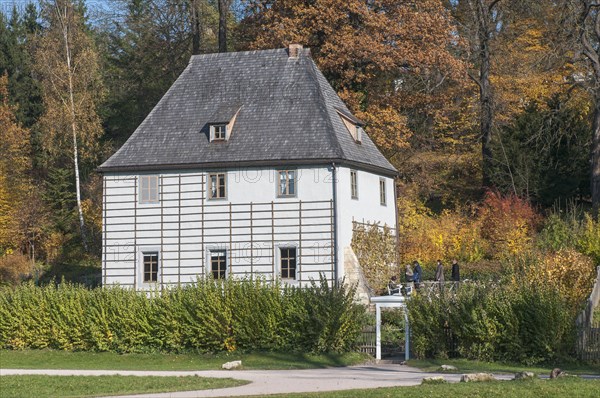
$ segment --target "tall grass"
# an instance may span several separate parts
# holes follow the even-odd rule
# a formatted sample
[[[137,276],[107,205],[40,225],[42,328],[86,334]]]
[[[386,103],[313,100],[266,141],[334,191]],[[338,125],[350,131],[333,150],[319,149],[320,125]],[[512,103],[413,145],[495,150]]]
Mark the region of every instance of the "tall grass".
[[[354,288],[346,285],[330,286],[324,278],[303,289],[257,280],[237,280],[215,281],[206,279],[189,286],[170,288],[161,292],[143,293],[117,287],[90,290],[68,283],[39,287],[29,284],[0,289],[0,349],[49,348],[53,349],[128,352],[182,352],[186,351],[207,352],[271,350],[281,350],[307,352],[343,352],[352,350],[362,329],[365,309],[353,301]]]

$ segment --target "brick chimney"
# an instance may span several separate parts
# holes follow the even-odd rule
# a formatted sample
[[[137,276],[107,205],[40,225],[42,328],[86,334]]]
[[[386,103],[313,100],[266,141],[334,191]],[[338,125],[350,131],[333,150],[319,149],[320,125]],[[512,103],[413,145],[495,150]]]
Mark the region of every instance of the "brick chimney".
[[[301,51],[303,49],[303,45],[299,44],[289,44],[289,51],[288,49],[289,58],[297,58],[299,57],[300,49]]]

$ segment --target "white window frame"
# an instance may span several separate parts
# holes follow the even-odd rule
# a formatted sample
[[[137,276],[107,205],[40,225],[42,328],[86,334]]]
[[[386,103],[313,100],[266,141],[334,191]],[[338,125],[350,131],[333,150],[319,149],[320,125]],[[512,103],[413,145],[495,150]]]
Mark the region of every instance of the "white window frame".
[[[216,141],[226,141],[228,136],[227,132],[228,128],[228,125],[224,123],[221,123],[217,124],[211,124],[210,127],[210,140],[211,142]]]
[[[278,272],[279,279],[285,282],[298,282],[299,268],[299,245],[292,243],[285,244],[276,245],[276,262],[277,260],[276,268]],[[294,278],[284,278],[283,275],[282,263],[283,259],[282,255],[282,251],[287,249],[295,249],[295,261]]]
[[[387,195],[386,182],[385,178],[380,178],[379,181],[379,188],[380,204],[383,206],[387,206]]]
[[[226,247],[213,246],[207,247],[206,262],[206,274],[214,278],[212,267],[212,254],[217,252],[221,252],[225,254],[225,274],[223,278],[215,278],[215,280],[227,279],[229,277],[230,261],[229,255],[230,255],[229,251]]]
[[[228,190],[227,184],[228,176],[226,172],[208,172],[208,200],[226,200],[228,195]],[[221,174],[223,177],[224,196],[219,196],[220,194],[219,186],[218,181]],[[216,176],[217,184],[217,188],[216,190],[217,196],[213,196],[213,176]]]
[[[138,286],[145,288],[149,288],[154,287],[161,284],[162,265],[161,260],[161,252],[159,247],[143,246],[138,249],[139,258],[137,266],[138,267],[137,278],[137,282]],[[157,260],[156,281],[144,281],[145,273],[145,268],[144,255],[150,255],[156,254]]]
[[[139,175],[139,204],[155,204],[159,203],[160,199],[160,190],[159,175]],[[154,197],[153,192],[155,195]]]
[[[351,199],[357,200],[359,199],[358,192],[358,171],[356,170],[352,170],[351,168],[350,173],[350,181]]]
[[[276,181],[276,189],[278,198],[292,198],[297,197],[298,187],[298,171],[295,169],[287,169],[283,170],[277,170]],[[285,191],[287,192],[282,193],[281,188],[281,177],[283,173],[285,173],[286,180]],[[289,173],[293,173],[293,191],[294,192],[290,193],[290,184]]]

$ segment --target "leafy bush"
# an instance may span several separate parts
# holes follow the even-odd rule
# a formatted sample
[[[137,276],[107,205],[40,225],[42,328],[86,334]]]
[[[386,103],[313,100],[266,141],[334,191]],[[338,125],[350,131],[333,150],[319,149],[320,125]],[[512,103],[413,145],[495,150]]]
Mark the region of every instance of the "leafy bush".
[[[19,253],[12,253],[0,256],[0,284],[14,284],[19,282],[24,276],[28,276],[32,270],[31,262],[28,257]]]
[[[529,283],[517,283],[511,286],[491,284],[463,284],[456,294],[433,297],[416,294],[408,302],[414,354],[418,357],[446,357],[455,347],[461,356],[484,361],[502,360],[515,361],[531,364],[539,362],[552,360],[562,355],[567,355],[573,345],[574,331],[574,317],[568,303],[551,287]]]
[[[169,352],[195,351],[200,352],[275,350],[306,352],[345,352],[353,349],[364,324],[364,308],[354,302],[355,289],[344,284],[330,287],[325,279],[302,289],[259,280],[237,280],[215,281],[206,279],[192,285],[145,293],[116,287],[89,290],[77,285],[65,283],[40,287],[30,284],[0,289],[0,349],[49,348],[65,350],[78,350],[132,352],[160,351]]]

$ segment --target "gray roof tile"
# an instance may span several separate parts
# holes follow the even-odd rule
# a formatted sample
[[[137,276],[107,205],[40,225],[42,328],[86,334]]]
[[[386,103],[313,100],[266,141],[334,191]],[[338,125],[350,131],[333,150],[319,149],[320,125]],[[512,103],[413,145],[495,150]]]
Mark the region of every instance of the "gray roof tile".
[[[286,49],[214,54],[193,56],[185,70],[124,145],[100,167],[100,171],[166,169],[173,168],[292,164],[344,162],[375,170],[393,176],[397,171],[378,150],[368,136],[364,135],[361,143],[355,142],[342,121],[338,111],[353,117],[310,57],[308,48],[301,50],[299,58],[289,58]],[[237,117],[228,142],[209,143],[209,124],[228,121],[237,111]]]

